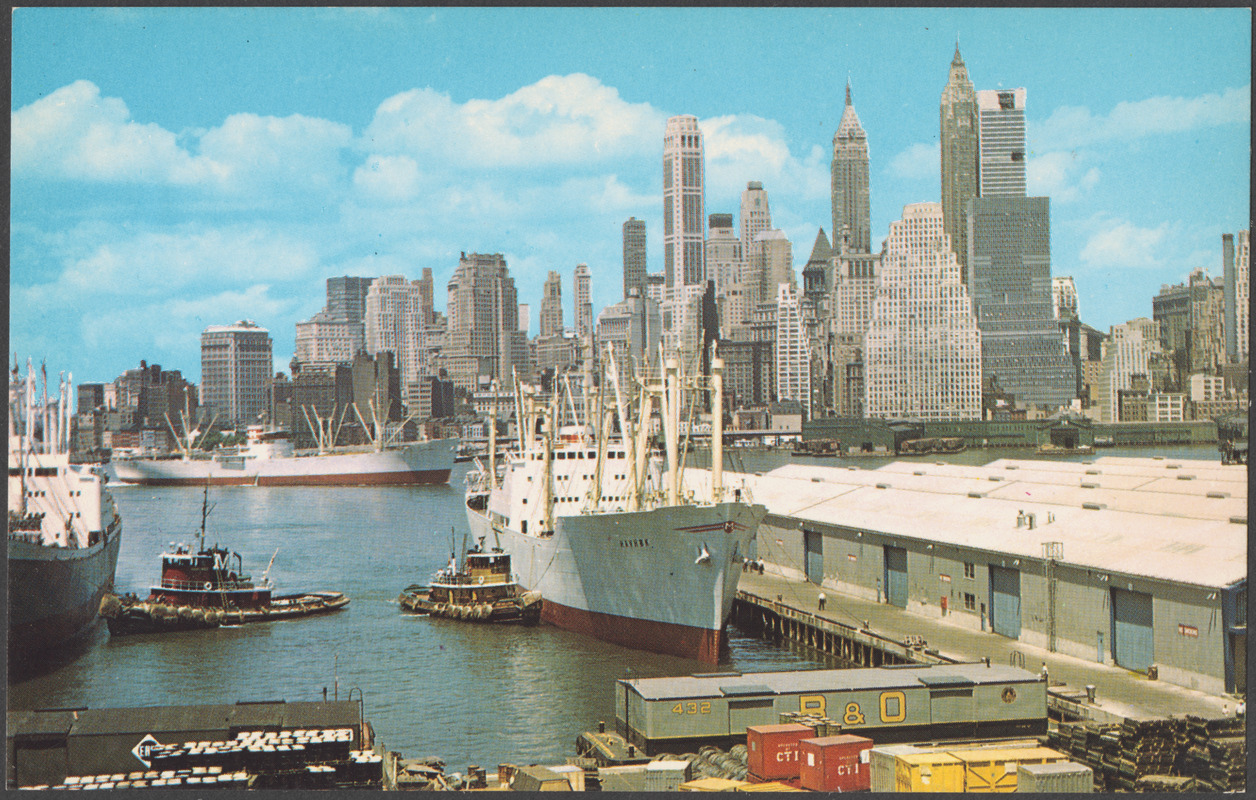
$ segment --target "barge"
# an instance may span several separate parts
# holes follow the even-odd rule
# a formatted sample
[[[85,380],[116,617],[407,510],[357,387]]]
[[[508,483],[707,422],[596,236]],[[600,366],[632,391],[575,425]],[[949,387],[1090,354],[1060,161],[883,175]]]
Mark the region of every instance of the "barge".
[[[1037,736],[1047,732],[1047,685],[1039,676],[1021,669],[978,662],[969,664],[901,665],[862,669],[792,671],[744,674],[731,672],[617,681],[615,701],[617,731],[631,744],[648,755],[689,750],[705,745],[726,747],[744,741],[747,727],[776,724],[784,713],[797,712],[832,718],[841,726],[841,732],[865,736],[878,744],[956,739]]]

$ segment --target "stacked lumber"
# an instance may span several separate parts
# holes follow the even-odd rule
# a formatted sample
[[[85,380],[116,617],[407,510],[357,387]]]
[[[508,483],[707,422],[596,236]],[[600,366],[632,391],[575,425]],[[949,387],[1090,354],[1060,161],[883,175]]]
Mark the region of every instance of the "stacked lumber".
[[[1183,773],[1195,777],[1200,790],[1220,792],[1244,791],[1246,787],[1246,751],[1245,720],[1240,718],[1207,719],[1188,715],[1185,721],[1187,732],[1186,740],[1189,745],[1183,760]]]
[[[1128,791],[1134,790],[1137,779],[1144,776],[1171,776],[1175,769],[1178,751],[1178,731],[1181,721],[1172,719],[1150,719],[1146,720],[1126,719],[1119,732],[1119,787]]]
[[[1192,792],[1196,790],[1196,779],[1189,776],[1176,776],[1156,774],[1148,774],[1136,779],[1133,786],[1134,791],[1142,793],[1169,793]]]

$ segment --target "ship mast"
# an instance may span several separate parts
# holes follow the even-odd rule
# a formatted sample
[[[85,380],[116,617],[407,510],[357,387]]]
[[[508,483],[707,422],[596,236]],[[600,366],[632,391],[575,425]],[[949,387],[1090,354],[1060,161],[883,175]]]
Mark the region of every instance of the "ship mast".
[[[496,459],[497,437],[497,410],[498,384],[495,378],[490,385],[492,399],[489,408],[488,457],[488,466],[489,488],[492,489],[496,488]]]
[[[557,404],[557,392],[551,394],[551,402],[542,414],[543,418],[542,448],[543,468],[542,490],[544,494],[542,528],[543,532],[553,533],[553,504],[554,500],[553,489],[553,425],[556,414]]]
[[[711,455],[712,459],[712,502],[717,503],[722,500],[723,492],[723,378],[724,360],[717,355],[716,345],[713,341],[711,364],[711,390],[713,395]]]
[[[670,506],[679,505],[679,479],[678,440],[680,395],[679,378],[679,364],[677,359],[673,356],[667,358],[665,363],[664,412],[664,431],[668,466],[667,481],[667,501]]]

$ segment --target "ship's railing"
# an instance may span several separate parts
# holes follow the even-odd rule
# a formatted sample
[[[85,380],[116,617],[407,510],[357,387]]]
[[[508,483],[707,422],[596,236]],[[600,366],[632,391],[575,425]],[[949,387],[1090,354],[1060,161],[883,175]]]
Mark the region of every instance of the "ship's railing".
[[[227,580],[221,581],[216,584],[210,581],[193,581],[170,579],[164,579],[159,583],[160,588],[166,589],[190,591],[234,591],[257,588],[250,582]]]

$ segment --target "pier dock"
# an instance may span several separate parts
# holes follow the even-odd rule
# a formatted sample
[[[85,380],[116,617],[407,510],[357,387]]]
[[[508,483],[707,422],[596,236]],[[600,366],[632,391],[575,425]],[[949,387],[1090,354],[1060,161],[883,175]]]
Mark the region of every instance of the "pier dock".
[[[1037,673],[1045,662],[1051,684],[1047,703],[1053,714],[1068,719],[1118,723],[1126,718],[1162,718],[1192,714],[1213,718],[1234,710],[1235,700],[1148,679],[1145,674],[1048,651],[994,633],[978,631],[911,613],[898,607],[841,594],[815,584],[772,573],[770,564],[765,574],[743,573],[733,611],[733,622],[749,632],[800,644],[860,666],[879,666],[883,664],[969,662],[988,658],[995,664],[1019,666]],[[817,609],[820,592],[826,595],[826,609]],[[1087,701],[1086,686],[1094,686],[1094,702]]]

